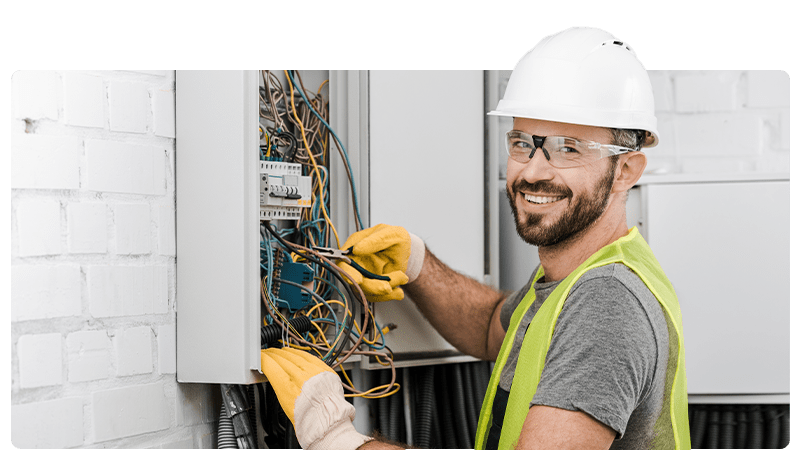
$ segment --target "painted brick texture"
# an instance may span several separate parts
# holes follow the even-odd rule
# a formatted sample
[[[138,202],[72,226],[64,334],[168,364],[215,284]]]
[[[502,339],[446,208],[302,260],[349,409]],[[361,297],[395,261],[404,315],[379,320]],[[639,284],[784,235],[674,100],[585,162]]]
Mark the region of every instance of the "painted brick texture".
[[[648,171],[658,172],[711,173],[788,173],[789,161],[789,77],[783,71],[649,71],[654,92],[660,137],[660,145],[648,151]]]
[[[175,377],[175,274],[174,71],[17,71],[11,78],[11,293],[11,439],[16,447],[53,448],[93,446],[147,448],[199,446],[208,441],[219,406],[218,395],[213,406],[213,389],[195,388],[184,393]],[[199,410],[185,421],[187,400]]]

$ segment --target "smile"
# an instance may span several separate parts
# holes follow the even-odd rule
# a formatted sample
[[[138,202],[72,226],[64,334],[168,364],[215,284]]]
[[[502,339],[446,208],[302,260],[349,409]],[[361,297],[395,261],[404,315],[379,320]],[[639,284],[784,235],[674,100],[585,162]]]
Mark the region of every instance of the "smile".
[[[562,197],[542,196],[537,196],[526,194],[524,194],[524,199],[530,203],[539,204],[543,204],[552,203],[561,200],[567,197],[560,196]]]

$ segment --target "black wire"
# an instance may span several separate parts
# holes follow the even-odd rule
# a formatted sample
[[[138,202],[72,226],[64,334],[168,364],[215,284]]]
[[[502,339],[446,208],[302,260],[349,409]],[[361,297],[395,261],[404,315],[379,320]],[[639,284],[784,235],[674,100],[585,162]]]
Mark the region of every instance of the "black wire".
[[[353,290],[353,286],[349,283],[339,274],[326,263],[309,254],[304,254],[303,257],[310,261],[328,268],[330,273],[336,277],[340,282],[349,295],[351,299],[358,298]],[[268,221],[265,227],[278,241],[283,247],[290,251],[294,251],[291,245],[278,234],[271,226]],[[348,339],[342,339],[337,349],[325,360],[326,364],[331,365],[338,357],[342,353],[344,346],[348,341]],[[355,313],[354,309],[348,318],[346,314],[345,336],[349,336],[353,327],[355,320]],[[347,305],[348,301],[346,297],[344,300]]]
[[[283,159],[284,162],[291,162],[295,156],[298,144],[297,140],[293,134],[286,132],[280,132],[275,135],[274,138],[279,138],[284,137],[288,138],[291,142],[289,150],[284,154]]]

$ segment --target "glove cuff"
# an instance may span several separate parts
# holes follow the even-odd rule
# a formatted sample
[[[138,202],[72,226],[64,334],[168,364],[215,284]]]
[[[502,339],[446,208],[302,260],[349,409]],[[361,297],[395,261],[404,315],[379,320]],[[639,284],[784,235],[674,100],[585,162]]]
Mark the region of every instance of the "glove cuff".
[[[374,438],[358,433],[350,420],[344,420],[331,427],[323,437],[307,446],[305,450],[329,450],[333,449],[342,450],[355,450],[366,442],[374,439]]]
[[[418,276],[422,270],[425,254],[425,245],[422,239],[413,234],[409,233],[411,244],[409,259],[405,273],[408,278],[408,283],[413,282]]]

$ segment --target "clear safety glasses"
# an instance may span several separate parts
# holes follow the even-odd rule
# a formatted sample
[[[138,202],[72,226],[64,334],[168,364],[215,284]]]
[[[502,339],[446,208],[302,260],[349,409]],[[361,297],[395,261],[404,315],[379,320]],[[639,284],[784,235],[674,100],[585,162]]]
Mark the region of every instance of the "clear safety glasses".
[[[506,146],[508,154],[513,160],[522,163],[526,163],[534,156],[536,149],[541,148],[546,158],[553,167],[560,168],[576,167],[592,163],[602,158],[637,150],[636,149],[607,144],[603,144],[592,141],[560,136],[539,136],[531,135],[513,129],[506,134]]]

